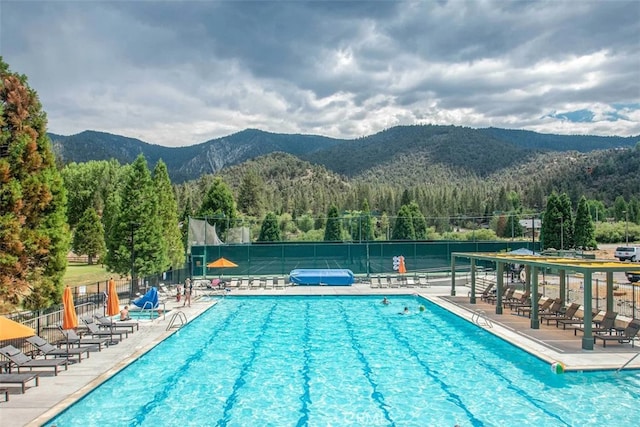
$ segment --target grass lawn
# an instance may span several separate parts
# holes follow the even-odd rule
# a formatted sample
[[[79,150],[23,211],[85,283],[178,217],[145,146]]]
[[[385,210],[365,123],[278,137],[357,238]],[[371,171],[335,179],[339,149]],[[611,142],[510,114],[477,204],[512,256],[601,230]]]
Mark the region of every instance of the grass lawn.
[[[76,287],[80,285],[89,285],[101,281],[106,281],[114,274],[108,272],[104,267],[99,264],[89,265],[85,263],[72,263],[68,263],[66,272],[63,280],[65,284],[71,287]]]

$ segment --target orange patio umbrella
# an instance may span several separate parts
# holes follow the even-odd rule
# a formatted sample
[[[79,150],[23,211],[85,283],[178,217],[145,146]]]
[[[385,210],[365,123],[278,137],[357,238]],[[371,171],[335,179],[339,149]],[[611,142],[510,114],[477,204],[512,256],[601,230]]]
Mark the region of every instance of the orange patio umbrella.
[[[63,303],[64,307],[63,316],[63,321],[62,326],[65,330],[69,329],[73,329],[77,328],[78,324],[78,320],[73,298],[73,295],[70,287],[68,286],[64,289],[63,298]]]
[[[238,267],[238,265],[231,261],[223,257],[220,258],[207,264],[208,269],[209,268],[219,268],[221,269],[225,268]]]
[[[115,282],[112,278],[108,281],[107,296],[108,300],[107,301],[107,315],[112,316],[118,314],[120,310],[119,307],[119,300],[118,295],[116,289]]]
[[[221,268],[238,267],[238,265],[231,261],[223,257],[221,257],[215,261],[208,263],[207,266],[209,268]]]
[[[0,316],[0,341],[23,338],[30,337],[35,335],[35,330],[29,327],[17,322],[11,320],[4,316]]]
[[[407,270],[406,269],[404,256],[400,256],[399,259],[399,268],[398,270],[400,274],[405,274]]]

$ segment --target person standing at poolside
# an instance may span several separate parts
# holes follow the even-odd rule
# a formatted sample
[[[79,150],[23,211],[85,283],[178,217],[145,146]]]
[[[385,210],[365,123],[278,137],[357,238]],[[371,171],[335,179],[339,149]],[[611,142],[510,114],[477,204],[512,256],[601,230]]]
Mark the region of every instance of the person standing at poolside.
[[[190,307],[191,301],[191,297],[193,289],[193,286],[191,281],[189,277],[185,280],[184,295],[184,299],[183,308],[186,304],[186,306]]]

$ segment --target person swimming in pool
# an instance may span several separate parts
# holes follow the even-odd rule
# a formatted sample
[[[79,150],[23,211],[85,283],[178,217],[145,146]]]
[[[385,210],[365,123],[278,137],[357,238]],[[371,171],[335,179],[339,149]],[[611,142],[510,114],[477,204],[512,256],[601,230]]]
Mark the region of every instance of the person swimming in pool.
[[[405,315],[409,314],[409,309],[406,305],[401,313],[398,314]]]
[[[390,302],[386,297],[386,295],[381,302],[383,305],[387,305],[391,303]]]

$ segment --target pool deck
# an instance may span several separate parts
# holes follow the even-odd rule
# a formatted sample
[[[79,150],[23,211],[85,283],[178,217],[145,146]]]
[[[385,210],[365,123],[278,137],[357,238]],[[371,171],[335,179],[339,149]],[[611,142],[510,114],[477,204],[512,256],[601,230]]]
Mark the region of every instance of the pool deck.
[[[539,329],[530,329],[530,318],[512,314],[507,308],[502,315],[495,314],[495,306],[479,301],[470,305],[466,287],[456,287],[459,296],[453,297],[449,295],[449,287],[444,284],[425,288],[372,288],[367,284],[357,284],[353,286],[293,286],[282,289],[263,289],[232,290],[231,295],[328,295],[375,295],[386,296],[392,300],[394,295],[405,295],[418,294],[472,322],[476,310],[481,310],[484,315],[479,326],[548,362],[562,362],[568,370],[618,369],[640,351],[640,346],[633,348],[628,344],[611,343],[605,349],[599,344],[594,345],[594,350],[582,350],[581,345],[582,335],[574,336],[573,331],[559,329],[542,321]],[[26,394],[20,394],[19,387],[11,387],[10,401],[0,403],[0,424],[16,426],[40,426],[163,340],[175,333],[177,329],[166,330],[171,317],[170,313],[166,318],[140,322],[140,329],[116,345],[104,349],[100,352],[92,352],[90,358],[69,366],[68,370],[59,372],[58,376],[54,376],[52,371],[40,371],[40,385],[27,388]],[[182,310],[189,322],[214,304],[213,300],[199,299],[198,295],[208,291],[196,291],[196,298],[191,307],[182,307],[182,303],[167,301],[166,310]],[[640,369],[640,356],[629,365],[628,369]]]

